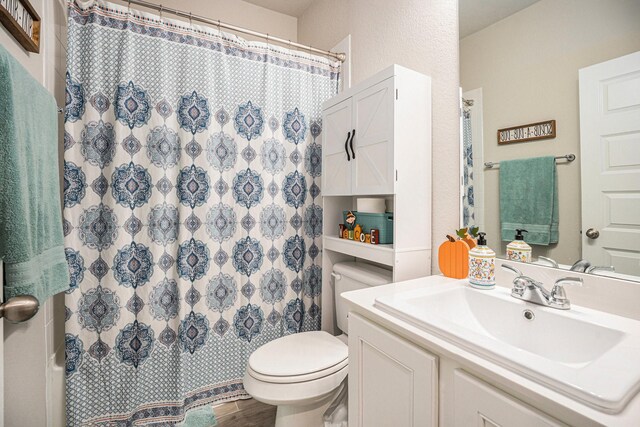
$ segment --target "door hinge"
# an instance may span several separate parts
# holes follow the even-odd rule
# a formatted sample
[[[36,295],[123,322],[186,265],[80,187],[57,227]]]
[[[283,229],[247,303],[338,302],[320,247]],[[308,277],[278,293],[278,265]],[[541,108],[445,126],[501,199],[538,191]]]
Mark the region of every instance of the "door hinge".
[[[398,89],[396,89],[395,92],[395,97],[397,101],[398,99]]]
[[[398,177],[398,170],[396,170],[395,173],[395,179],[397,183]]]

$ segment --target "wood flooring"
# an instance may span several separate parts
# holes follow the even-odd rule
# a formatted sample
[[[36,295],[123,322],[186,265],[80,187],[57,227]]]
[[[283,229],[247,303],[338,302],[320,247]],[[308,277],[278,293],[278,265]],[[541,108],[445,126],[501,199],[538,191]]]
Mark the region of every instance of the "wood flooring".
[[[239,400],[214,406],[214,411],[218,422],[217,427],[273,427],[275,423],[276,407],[259,402],[253,399]]]

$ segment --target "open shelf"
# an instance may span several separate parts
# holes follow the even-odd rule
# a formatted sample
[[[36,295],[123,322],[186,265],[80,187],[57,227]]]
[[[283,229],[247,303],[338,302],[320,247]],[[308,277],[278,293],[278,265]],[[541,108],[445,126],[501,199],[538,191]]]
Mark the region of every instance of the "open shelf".
[[[369,244],[341,238],[329,236],[323,236],[323,249],[337,252],[378,263],[390,266],[394,266],[394,249],[393,244],[380,245]]]

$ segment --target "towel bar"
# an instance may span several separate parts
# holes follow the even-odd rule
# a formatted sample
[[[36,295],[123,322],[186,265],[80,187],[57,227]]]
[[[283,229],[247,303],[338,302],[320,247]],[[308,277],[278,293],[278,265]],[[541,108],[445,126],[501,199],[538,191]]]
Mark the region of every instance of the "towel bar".
[[[569,154],[561,156],[556,156],[555,159],[557,160],[564,159],[568,161],[569,162],[573,162],[576,158],[577,157],[573,154]],[[490,169],[494,168],[494,166],[498,166],[501,162],[485,162],[484,164],[485,168]]]

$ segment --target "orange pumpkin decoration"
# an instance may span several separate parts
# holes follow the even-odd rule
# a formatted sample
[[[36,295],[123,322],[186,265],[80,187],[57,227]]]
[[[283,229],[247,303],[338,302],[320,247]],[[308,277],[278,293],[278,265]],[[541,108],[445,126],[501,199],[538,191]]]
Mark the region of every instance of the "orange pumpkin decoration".
[[[447,277],[459,279],[465,279],[468,275],[469,267],[469,263],[468,259],[469,255],[469,246],[464,240],[457,240],[450,235],[447,235],[447,241],[440,245],[438,253],[440,271]]]
[[[468,245],[469,249],[472,249],[477,246],[477,244],[476,240],[471,237],[471,236],[467,234],[464,238],[460,239]]]

